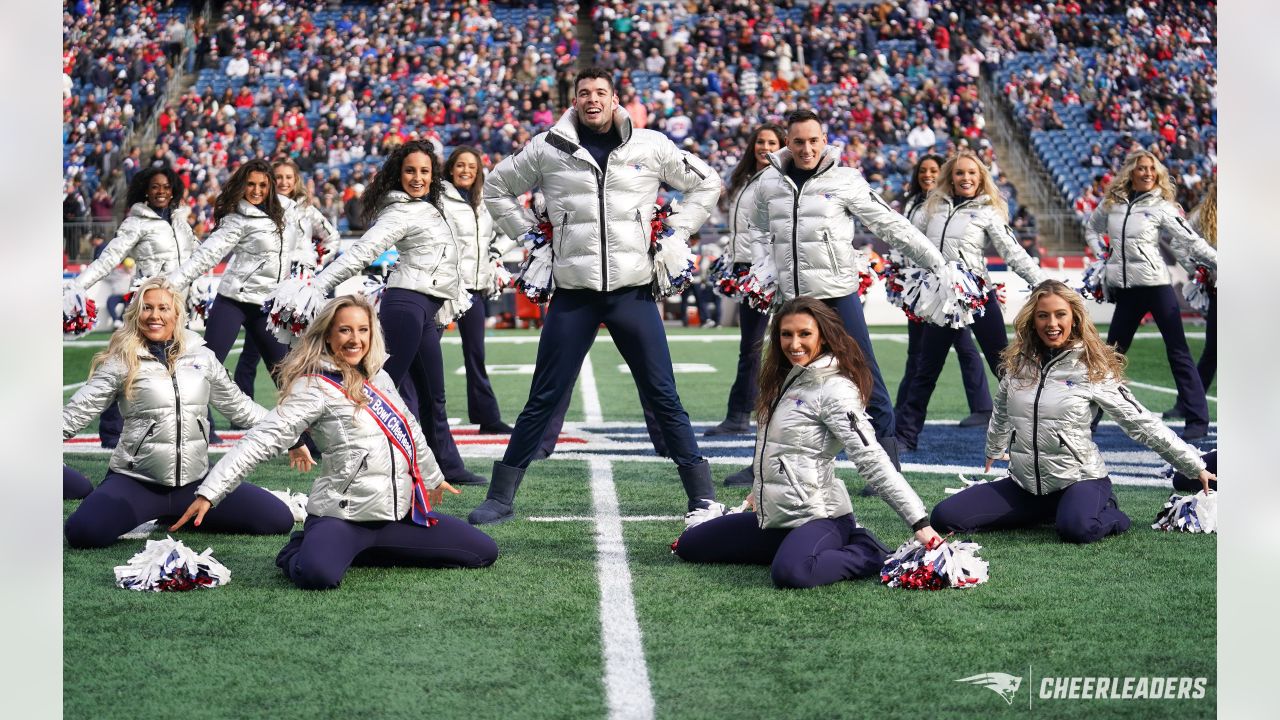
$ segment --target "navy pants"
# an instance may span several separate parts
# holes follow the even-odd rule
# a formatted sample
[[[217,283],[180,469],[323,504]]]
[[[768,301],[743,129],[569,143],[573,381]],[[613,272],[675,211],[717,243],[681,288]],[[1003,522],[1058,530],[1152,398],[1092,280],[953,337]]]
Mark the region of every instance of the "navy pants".
[[[65,465],[63,467],[63,500],[81,499],[89,495],[94,489],[90,481],[81,473]]]
[[[993,408],[987,377],[983,361],[974,344],[972,334],[966,327],[956,335],[954,346],[960,368],[962,381],[970,413],[990,413]],[[909,389],[914,383],[919,370],[919,363],[925,323],[909,319],[907,326],[908,341],[905,369],[896,394],[895,415],[901,415],[906,402]]]
[[[113,448],[117,445],[123,430],[124,420],[117,401],[113,401],[101,414],[99,420],[99,436],[102,447]]]
[[[407,518],[396,521],[374,521],[360,522],[308,514],[301,532],[294,532],[277,556],[276,564],[300,589],[321,590],[337,588],[351,565],[378,566],[403,566],[437,568],[480,568],[492,565],[498,557],[498,546],[489,536],[458,518],[435,513],[438,522],[430,527],[419,526]]]
[[[697,563],[770,565],[772,582],[779,588],[810,588],[851,579],[878,576],[889,551],[869,530],[857,527],[852,513],[833,519],[814,519],[795,529],[760,529],[755,513],[745,512],[725,515],[686,529],[677,542],[675,552],[683,560]]]
[[[1185,413],[1186,427],[1208,427],[1209,414],[1204,385],[1185,338],[1178,301],[1172,286],[1167,284],[1158,286],[1109,289],[1115,301],[1115,308],[1106,343],[1116,346],[1120,352],[1126,353],[1143,317],[1150,311],[1162,335],[1167,357],[1178,393],[1177,404]]]
[[[848,333],[860,347],[872,373],[873,385],[871,396],[867,404],[867,411],[876,434],[877,439],[892,438],[898,435],[893,405],[875,357],[860,298],[856,293],[836,298],[824,298],[820,300],[839,314]]]
[[[1188,477],[1174,470],[1172,477],[1173,488],[1181,492],[1193,493],[1200,492],[1203,488],[1198,477]],[[1203,459],[1206,465],[1206,469],[1212,473],[1217,474],[1216,463],[1217,449],[1214,449],[1203,455]],[[1217,490],[1218,482],[1212,479],[1209,484],[1211,490]]]
[[[267,328],[267,317],[260,305],[232,300],[219,295],[213,305],[206,323],[204,338],[207,346],[212,350],[220,362],[225,361],[242,327],[246,330],[246,345],[251,337],[258,350],[265,359],[270,370],[274,372],[288,352],[288,347],[276,340]]]
[[[444,369],[439,330],[435,318],[443,300],[403,288],[387,288],[378,310],[389,356],[384,366],[398,389],[411,379],[417,392],[404,397],[406,404],[418,419],[431,449],[446,480],[456,479],[466,471],[448,424],[445,402]]]
[[[916,375],[907,390],[906,399],[899,413],[899,438],[910,447],[915,447],[924,424],[930,399],[951,350],[962,330],[925,323],[921,332],[921,344]],[[1000,376],[1001,359],[1000,354],[1007,345],[1007,337],[999,302],[994,290],[989,293],[983,315],[975,318],[971,328],[993,374]]]
[[[1216,294],[1211,298],[1209,308],[1205,316],[1205,343],[1197,367],[1201,382],[1206,394],[1216,375]]]
[[[492,425],[501,422],[501,413],[485,367],[485,324],[487,317],[484,294],[471,290],[472,304],[465,314],[456,321],[461,341],[463,360],[466,375],[468,422],[482,425]]]
[[[261,354],[252,335],[246,334],[240,354],[233,375],[234,382],[241,391],[250,398],[254,398],[254,387],[256,380],[257,367],[261,359]]]
[[[1053,521],[1060,538],[1067,542],[1082,544],[1095,542],[1109,535],[1124,533],[1130,526],[1130,518],[1118,508],[1109,477],[1075,482],[1064,490],[1043,495],[1027,492],[1010,477],[969,487],[945,499],[936,505],[931,515],[931,525],[940,533],[966,533],[1030,527]]]
[[[749,416],[754,409],[758,394],[758,378],[761,353],[761,342],[768,325],[768,315],[753,308],[748,302],[742,301],[739,305],[740,340],[736,376],[729,395],[727,414],[728,419]]]
[[[193,501],[200,483],[193,483],[177,488],[153,484],[115,473],[108,473],[105,479],[79,506],[66,521],[64,531],[68,544],[74,548],[93,548],[110,546],[122,534],[149,520],[157,519],[166,525],[178,519]],[[199,527],[189,524],[183,528],[198,531],[260,535],[289,533],[294,523],[292,512],[284,502],[260,487],[243,482],[215,507],[210,509]]]
[[[640,394],[652,410],[669,455],[681,467],[690,467],[702,462],[689,418],[678,397],[665,330],[655,302],[647,287],[637,286],[609,292],[559,288],[550,302],[540,339],[528,401],[518,417],[502,463],[524,469],[532,460],[557,408],[571,391],[580,369],[602,323],[607,327],[619,352],[627,363]]]

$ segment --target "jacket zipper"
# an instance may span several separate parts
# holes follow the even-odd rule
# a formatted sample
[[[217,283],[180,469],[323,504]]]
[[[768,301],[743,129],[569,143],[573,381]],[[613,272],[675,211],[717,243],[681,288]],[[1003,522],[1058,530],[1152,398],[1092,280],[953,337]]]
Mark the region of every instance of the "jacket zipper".
[[[833,272],[839,272],[839,267],[834,249],[830,239],[829,232],[824,230],[823,233],[823,240],[826,246],[829,258],[831,262]]]
[[[393,514],[397,521],[400,517],[398,511],[398,488],[396,483],[395,462],[395,448],[389,436],[387,440],[390,458],[391,484],[393,504]]]
[[[800,197],[800,188],[795,186],[793,199],[792,218],[792,261],[793,283],[793,296],[799,296],[803,293],[799,287],[798,272],[800,262],[798,248],[798,228],[799,218],[798,213]]]
[[[487,252],[482,248],[481,241],[481,236],[479,224],[479,214],[478,207],[472,206],[473,214],[475,218],[476,250],[477,252],[475,278],[474,286],[478,289],[480,288],[480,279],[481,257],[483,255],[487,257]]]
[[[757,476],[760,480],[760,489],[756,507],[757,512],[762,522],[764,518],[763,495],[764,477],[764,451],[767,444],[767,438],[769,426],[786,392],[801,375],[797,374],[785,383],[777,398],[770,409],[769,419],[761,433],[759,468]]]
[[[1051,367],[1070,351],[1065,351],[1049,361],[1042,370],[1033,405],[1032,434],[1031,442],[1033,453],[1033,460],[1036,482],[1036,495],[1042,495],[1042,489],[1038,444],[1038,409],[1039,401]]]
[[[943,226],[939,241],[939,252],[942,253],[945,242],[947,229],[951,220],[959,209],[971,201],[967,200],[957,205],[953,206],[951,210],[948,214]],[[956,255],[960,256],[959,251]]]
[[[1127,275],[1126,241],[1127,223],[1131,213],[1134,202],[1146,193],[1143,193],[1129,200],[1126,207],[1126,213],[1122,223],[1122,230],[1120,238],[1120,246],[1122,266],[1122,287],[1128,288]]]
[[[779,471],[787,482],[792,488],[802,502],[807,502],[808,498],[808,494],[804,489],[799,482],[788,470],[782,457],[778,457]]]
[[[181,418],[182,416],[180,392],[176,376],[177,368],[172,369],[171,379],[175,397],[176,441],[175,486],[181,486],[180,482],[182,465],[182,438],[183,440]]]

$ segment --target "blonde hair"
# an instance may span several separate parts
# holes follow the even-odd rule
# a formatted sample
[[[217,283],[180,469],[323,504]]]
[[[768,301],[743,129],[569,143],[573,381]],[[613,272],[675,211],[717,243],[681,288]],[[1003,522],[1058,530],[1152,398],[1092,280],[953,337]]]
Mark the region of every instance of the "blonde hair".
[[[170,296],[176,318],[173,339],[166,353],[166,370],[172,375],[175,360],[184,353],[187,318],[185,295],[163,276],[157,276],[145,280],[135,291],[123,314],[123,325],[111,335],[107,348],[93,357],[89,371],[90,375],[106,362],[115,359],[125,365],[126,373],[123,385],[123,397],[132,398],[133,387],[140,365],[140,357],[149,353],[147,346],[148,341],[141,331],[141,313],[146,293],[153,290],[167,292]]]
[[[1014,319],[1014,338],[1002,352],[1003,370],[1009,378],[1032,382],[1038,378],[1042,352],[1046,349],[1035,330],[1034,317],[1039,301],[1050,295],[1055,295],[1068,302],[1072,315],[1072,326],[1067,345],[1072,347],[1078,344],[1083,346],[1082,358],[1090,381],[1097,382],[1110,377],[1123,381],[1126,358],[1114,348],[1103,341],[1088,314],[1081,294],[1058,280],[1046,280],[1033,288],[1029,297]]]
[[[1193,212],[1193,224],[1198,233],[1213,247],[1217,248],[1217,212],[1216,179],[1211,179],[1207,184],[1201,201]]]
[[[274,180],[274,171],[283,166],[289,167],[293,170],[295,177],[293,189],[288,197],[300,204],[306,204],[310,202],[311,197],[307,187],[306,181],[299,167],[295,161],[290,158],[282,158],[271,163],[272,174]]]
[[[387,357],[382,331],[372,304],[362,295],[342,295],[328,302],[304,331],[298,343],[283,360],[278,373],[280,387],[279,402],[283,402],[288,396],[295,381],[307,374],[319,374],[323,369],[326,359],[340,371],[345,395],[361,409],[367,402],[362,387],[365,380],[373,378],[380,372]],[[358,366],[352,366],[333,357],[325,340],[339,310],[354,306],[366,312],[370,325],[370,338],[368,351]]]
[[[1114,204],[1127,204],[1132,188],[1132,174],[1139,161],[1145,158],[1151,159],[1154,164],[1156,173],[1156,182],[1155,189],[1163,199],[1171,203],[1176,202],[1176,194],[1167,169],[1156,155],[1147,150],[1139,149],[1127,155],[1121,168],[1111,182],[1107,190],[1102,207],[1109,208]]]
[[[968,159],[974,162],[979,169],[980,185],[975,197],[985,195],[989,198],[991,206],[996,212],[1002,222],[1008,222],[1009,216],[1007,203],[994,181],[989,169],[973,150],[961,149],[942,164],[935,188],[930,192],[925,203],[925,212],[930,215],[941,210],[943,204],[950,200],[954,192],[952,173],[955,166],[960,159]]]

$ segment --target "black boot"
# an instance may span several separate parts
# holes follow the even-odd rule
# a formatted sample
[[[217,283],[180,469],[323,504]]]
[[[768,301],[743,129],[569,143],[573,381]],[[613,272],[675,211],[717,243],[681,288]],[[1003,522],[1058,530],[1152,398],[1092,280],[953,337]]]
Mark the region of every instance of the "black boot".
[[[703,461],[693,466],[677,468],[683,486],[688,497],[688,510],[692,511],[706,506],[707,502],[715,502],[715,492],[710,467],[707,461]]]
[[[704,432],[704,436],[713,436],[747,434],[751,432],[750,418],[748,413],[729,413],[725,420],[719,424],[708,429]]]
[[[725,477],[724,482],[725,486],[748,486],[753,484],[754,476],[753,465],[749,465],[741,470],[740,470]]]
[[[525,473],[524,469],[503,464],[497,460],[494,464],[489,489],[485,500],[468,515],[468,522],[474,525],[480,525],[504,522],[514,518],[514,497]]]

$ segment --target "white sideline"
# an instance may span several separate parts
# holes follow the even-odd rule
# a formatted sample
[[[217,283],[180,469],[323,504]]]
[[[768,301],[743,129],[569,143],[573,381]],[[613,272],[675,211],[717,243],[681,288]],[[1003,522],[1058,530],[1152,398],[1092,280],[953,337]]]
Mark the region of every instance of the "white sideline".
[[[1167,394],[1177,395],[1178,391],[1176,389],[1129,380],[1125,383],[1130,386],[1154,391]],[[1206,395],[1206,400],[1217,403],[1217,396]]]
[[[597,562],[600,591],[601,640],[604,665],[604,682],[609,720],[648,720],[654,717],[655,710],[635,606],[618,502],[610,461],[602,458],[590,458],[589,463],[598,558]]]
[[[590,353],[586,353],[579,374],[583,403],[584,421],[590,423],[603,421],[603,413],[597,389]]]

